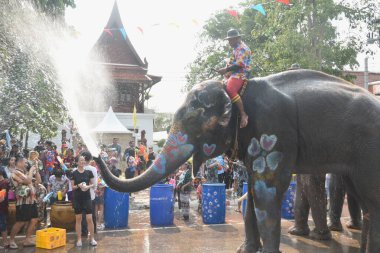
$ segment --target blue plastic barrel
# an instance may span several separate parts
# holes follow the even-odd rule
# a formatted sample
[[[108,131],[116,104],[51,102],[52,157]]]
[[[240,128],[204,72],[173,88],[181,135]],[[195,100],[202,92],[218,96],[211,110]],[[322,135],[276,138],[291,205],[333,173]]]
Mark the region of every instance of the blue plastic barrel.
[[[152,226],[168,226],[173,225],[174,217],[174,199],[173,186],[170,184],[157,184],[152,186],[150,190],[150,221]]]
[[[247,202],[247,198],[243,200],[242,205],[242,211],[243,217],[245,217],[246,209]],[[242,197],[248,190],[248,184],[247,182],[243,182],[243,186]]]
[[[104,220],[106,228],[124,228],[128,226],[129,201],[129,193],[123,193],[115,191],[107,187],[104,194]]]
[[[202,184],[202,213],[203,223],[208,224],[220,224],[225,223],[226,207],[226,199],[225,184],[217,183],[213,184]]]
[[[291,182],[287,191],[283,199],[281,211],[282,218],[287,219],[294,219],[294,204],[296,189],[296,182],[292,181]]]

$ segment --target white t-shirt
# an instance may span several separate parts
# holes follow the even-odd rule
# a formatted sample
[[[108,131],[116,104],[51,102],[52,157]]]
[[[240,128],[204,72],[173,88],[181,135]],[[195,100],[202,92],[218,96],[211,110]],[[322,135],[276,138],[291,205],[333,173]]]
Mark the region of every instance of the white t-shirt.
[[[88,170],[92,172],[94,176],[94,187],[90,189],[91,199],[92,200],[96,199],[95,198],[95,190],[97,187],[98,182],[98,178],[97,169],[94,167],[90,165],[86,165],[85,167],[84,165],[85,170]]]

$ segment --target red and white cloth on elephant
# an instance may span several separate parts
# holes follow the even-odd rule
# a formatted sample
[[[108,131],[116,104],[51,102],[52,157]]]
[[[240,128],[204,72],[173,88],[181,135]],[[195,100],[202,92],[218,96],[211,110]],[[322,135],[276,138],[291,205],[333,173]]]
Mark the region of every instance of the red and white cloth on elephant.
[[[238,93],[244,83],[249,77],[251,73],[252,69],[251,70],[252,53],[250,49],[244,42],[240,42],[234,49],[231,57],[226,67],[236,66],[240,67],[236,70],[230,71],[224,77],[228,79],[227,81],[226,90],[233,103],[241,99]]]

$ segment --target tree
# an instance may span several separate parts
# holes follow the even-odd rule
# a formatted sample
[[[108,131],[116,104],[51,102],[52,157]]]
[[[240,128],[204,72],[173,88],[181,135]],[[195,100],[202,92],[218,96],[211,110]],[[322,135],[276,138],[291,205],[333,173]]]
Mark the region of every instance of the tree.
[[[173,117],[173,115],[168,113],[157,113],[155,114],[154,125],[154,129],[153,129],[155,132],[160,131],[166,131],[169,126],[171,125]]]
[[[54,20],[61,22],[65,7],[70,6],[75,7],[73,0],[19,0],[11,1],[1,0],[0,11],[0,127],[0,131],[10,129],[12,134],[32,132],[40,134],[42,138],[49,138],[56,135],[58,127],[66,118],[66,111],[65,104],[60,91],[56,76],[55,70],[47,55],[44,52],[44,48],[38,47],[38,43],[31,44],[30,40],[23,40],[17,29],[25,23],[34,21],[27,18],[24,14],[30,11],[31,5],[41,11],[43,16],[48,16]]]
[[[341,76],[343,67],[347,66],[351,69],[358,65],[356,58],[357,54],[365,50],[366,39],[362,34],[369,22],[378,12],[380,3],[376,0],[358,0],[354,1],[344,0],[337,2],[333,0],[293,0],[291,7],[280,3],[270,3],[266,5],[267,17],[250,8],[256,1],[249,1],[239,4],[244,10],[241,14],[239,20],[224,11],[219,11],[207,21],[200,36],[200,44],[196,47],[202,49],[198,51],[196,59],[188,66],[189,70],[186,89],[190,89],[194,84],[207,79],[219,77],[212,69],[224,65],[223,61],[231,50],[223,40],[228,30],[233,27],[238,29],[245,35],[243,39],[253,52],[253,67],[255,76],[261,76],[286,70],[294,63],[299,63],[302,68],[314,69]],[[337,32],[336,24],[348,24],[350,32],[344,37]]]

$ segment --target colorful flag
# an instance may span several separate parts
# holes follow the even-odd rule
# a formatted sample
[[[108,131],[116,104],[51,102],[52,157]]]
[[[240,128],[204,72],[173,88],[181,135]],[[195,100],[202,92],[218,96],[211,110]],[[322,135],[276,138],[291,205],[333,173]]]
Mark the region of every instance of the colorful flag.
[[[236,18],[237,19],[239,19],[239,16],[237,11],[235,10],[226,10],[228,14]]]
[[[124,39],[126,40],[127,34],[126,36],[126,32],[124,28],[119,28],[120,31]]]
[[[144,31],[142,27],[138,26],[137,29],[142,33],[140,34],[144,35]]]
[[[291,4],[290,3],[290,1],[288,0],[276,0],[276,2],[283,3],[287,5]]]
[[[106,28],[105,27],[104,32],[106,32],[108,34],[112,37],[113,37],[113,35],[110,29]]]
[[[262,14],[262,15],[266,16],[266,12],[262,4],[259,4],[251,6],[252,9],[256,10]]]
[[[137,114],[136,107],[134,104],[133,113],[133,124],[135,130],[137,127]]]

